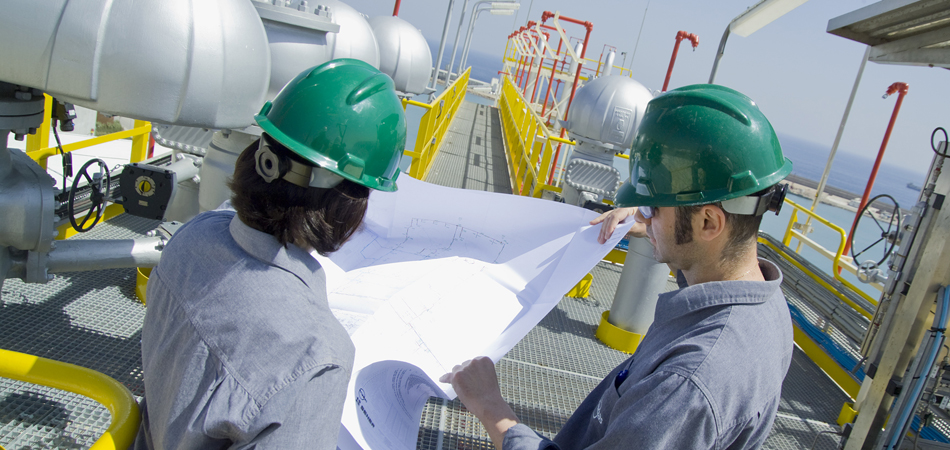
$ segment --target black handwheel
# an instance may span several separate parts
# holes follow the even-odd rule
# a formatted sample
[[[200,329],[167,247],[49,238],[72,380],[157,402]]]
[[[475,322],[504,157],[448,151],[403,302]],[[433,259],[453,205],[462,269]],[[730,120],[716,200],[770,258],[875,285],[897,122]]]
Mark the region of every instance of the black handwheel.
[[[85,232],[91,230],[101,219],[104,211],[106,199],[110,196],[111,191],[110,178],[110,172],[106,162],[100,159],[91,159],[80,168],[72,184],[67,201],[67,214],[73,228],[78,232]],[[77,224],[75,217],[75,196],[81,179],[85,179],[89,188],[91,205],[88,212],[82,222]],[[90,176],[88,169],[94,164],[98,164],[98,171],[95,176]],[[93,216],[95,217],[91,224],[86,225]]]
[[[851,255],[854,262],[864,267],[866,263],[873,264],[873,268],[880,266],[893,253],[897,240],[897,234],[899,233],[901,225],[901,215],[899,206],[896,200],[888,194],[881,194],[870,199],[860,212],[854,227],[855,233],[850,237],[851,243]],[[889,221],[886,223],[886,227],[875,216],[871,216],[875,224],[881,232],[880,237],[858,251],[855,239],[859,223],[874,202],[882,198],[887,198],[895,205]],[[859,263],[857,258],[877,245],[883,242],[883,256],[875,263],[873,259]]]

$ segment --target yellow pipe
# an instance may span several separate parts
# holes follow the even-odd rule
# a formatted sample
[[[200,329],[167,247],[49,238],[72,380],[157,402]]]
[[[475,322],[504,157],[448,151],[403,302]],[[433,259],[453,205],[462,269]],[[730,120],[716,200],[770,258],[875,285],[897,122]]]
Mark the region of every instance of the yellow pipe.
[[[69,144],[63,145],[62,151],[66,153],[85,148],[116,140],[138,136],[149,133],[151,129],[150,125],[139,127],[89,139]],[[30,157],[45,167],[45,162],[47,158],[59,154],[59,148],[55,147],[48,147],[32,152],[27,153]]]
[[[106,431],[92,446],[92,450],[125,449],[131,445],[137,433],[140,421],[139,409],[132,395],[127,388],[115,380],[98,372],[82,367],[22,353],[0,349],[0,377],[12,379],[72,392],[95,400],[107,408],[112,416],[111,424]]]

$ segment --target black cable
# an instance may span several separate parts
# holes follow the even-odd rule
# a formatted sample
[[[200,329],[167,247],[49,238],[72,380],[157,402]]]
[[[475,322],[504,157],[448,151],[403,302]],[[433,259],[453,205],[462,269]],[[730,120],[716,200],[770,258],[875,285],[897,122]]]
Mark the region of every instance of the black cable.
[[[72,155],[65,152],[61,143],[60,138],[58,135],[57,126],[57,120],[53,119],[52,128],[59,153],[62,158],[63,172],[62,174],[63,178],[62,188],[64,193],[66,190],[66,185],[67,177],[73,177],[72,168]]]
[[[940,153],[938,150],[938,144],[934,142],[934,138],[938,131],[942,132],[944,136],[943,142],[948,142],[948,134],[946,130],[942,127],[938,127],[934,129],[934,130],[931,136],[931,143],[932,149],[934,153],[942,157],[948,157],[948,151],[949,149],[945,148],[944,152]]]

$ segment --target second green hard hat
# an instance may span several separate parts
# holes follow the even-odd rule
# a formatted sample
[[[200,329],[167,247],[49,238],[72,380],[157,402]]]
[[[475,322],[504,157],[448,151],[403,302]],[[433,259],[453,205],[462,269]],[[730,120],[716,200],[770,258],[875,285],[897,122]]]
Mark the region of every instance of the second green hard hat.
[[[675,89],[653,99],[647,106],[630,154],[630,179],[622,185],[617,194],[615,203],[619,206],[682,206],[712,203],[752,194],[778,183],[792,171],[792,163],[783,154],[777,137],[769,121],[750,98],[734,90],[719,85],[701,84]]]
[[[406,118],[400,101],[395,92],[392,79],[365,62],[353,59],[336,59],[305,71],[293,79],[281,90],[273,101],[266,102],[255,120],[268,135],[304,159],[363,186],[384,191],[395,191],[399,168],[399,161],[405,147],[406,133]]]

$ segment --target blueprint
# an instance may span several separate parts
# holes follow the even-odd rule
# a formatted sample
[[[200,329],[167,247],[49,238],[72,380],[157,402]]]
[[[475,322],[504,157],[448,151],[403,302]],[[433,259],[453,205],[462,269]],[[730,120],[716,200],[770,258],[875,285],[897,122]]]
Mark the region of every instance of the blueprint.
[[[331,258],[317,257],[326,271],[330,306],[356,345],[356,359],[342,418],[340,449],[414,449],[423,405],[430,396],[454,398],[451,386],[434,381],[457,364],[483,354],[497,361],[528,333],[587,272],[611,250],[631,226],[623,223],[605,245],[597,243],[598,226],[587,225],[597,214],[574,206],[519,196],[453,189],[432,185],[404,176],[399,179],[397,193],[373,192],[363,227]]]

